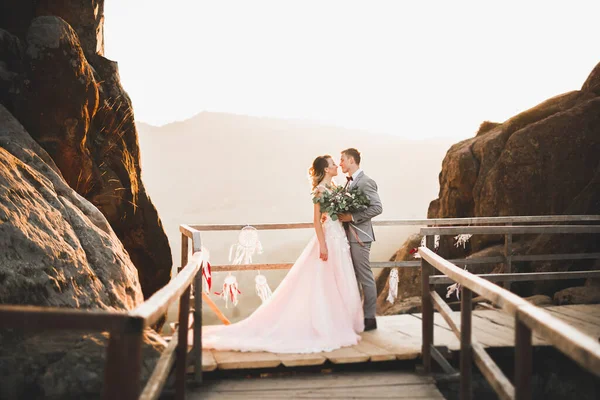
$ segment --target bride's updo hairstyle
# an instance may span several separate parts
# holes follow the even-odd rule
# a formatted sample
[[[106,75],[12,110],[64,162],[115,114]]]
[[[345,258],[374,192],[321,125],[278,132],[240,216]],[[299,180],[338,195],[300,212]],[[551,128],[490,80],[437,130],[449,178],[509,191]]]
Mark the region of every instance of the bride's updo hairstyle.
[[[322,156],[318,156],[313,162],[312,166],[309,170],[309,175],[312,181],[312,187],[314,190],[321,181],[322,181],[325,176],[325,170],[329,165],[329,159],[331,159],[331,155],[324,155]]]

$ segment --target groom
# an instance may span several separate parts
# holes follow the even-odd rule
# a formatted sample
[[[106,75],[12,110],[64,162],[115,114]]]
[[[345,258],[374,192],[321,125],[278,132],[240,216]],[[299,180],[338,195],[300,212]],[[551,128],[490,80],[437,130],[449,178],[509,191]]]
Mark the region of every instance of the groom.
[[[364,298],[365,331],[369,331],[377,328],[375,316],[376,310],[377,291],[374,276],[370,266],[370,252],[371,244],[375,239],[371,219],[382,213],[382,204],[377,191],[377,186],[374,180],[365,175],[360,167],[361,157],[360,152],[353,147],[342,151],[340,165],[343,173],[347,174],[346,188],[356,187],[369,198],[370,204],[366,209],[355,213],[345,213],[338,216],[340,221],[345,222],[346,232],[350,245],[351,255],[358,283],[362,287]]]

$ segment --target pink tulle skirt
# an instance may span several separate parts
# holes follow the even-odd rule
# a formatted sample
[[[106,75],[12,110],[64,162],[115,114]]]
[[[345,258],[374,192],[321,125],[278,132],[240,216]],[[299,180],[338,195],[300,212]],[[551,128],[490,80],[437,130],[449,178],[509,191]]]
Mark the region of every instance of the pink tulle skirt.
[[[265,351],[277,353],[309,353],[334,350],[341,347],[355,345],[360,339],[359,333],[364,330],[363,310],[346,234],[341,223],[328,218],[323,225],[328,251],[328,260],[324,262],[319,258],[320,250],[316,237],[312,238],[285,278],[276,289],[270,299],[259,307],[245,320],[226,326],[204,326],[202,334],[202,347],[207,349],[250,351]]]

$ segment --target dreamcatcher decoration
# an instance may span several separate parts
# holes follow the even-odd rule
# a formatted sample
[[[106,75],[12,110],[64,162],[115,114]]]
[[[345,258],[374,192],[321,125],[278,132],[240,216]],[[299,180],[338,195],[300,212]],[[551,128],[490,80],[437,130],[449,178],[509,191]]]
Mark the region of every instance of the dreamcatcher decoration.
[[[248,264],[252,263],[252,256],[255,254],[262,254],[263,250],[262,245],[258,238],[258,232],[256,228],[249,225],[242,228],[238,236],[238,242],[233,244],[230,248],[229,256],[229,260],[232,265]],[[224,300],[227,309],[229,302],[235,307],[238,303],[238,298],[241,293],[237,280],[230,272],[224,281],[221,293],[214,292]],[[256,292],[263,303],[270,297],[272,293],[265,276],[259,272],[255,278]]]
[[[258,230],[249,225],[242,228],[242,229],[238,237],[238,242],[230,247],[230,262],[235,265],[252,263],[252,256],[255,254],[262,254],[263,250],[262,245],[258,237]],[[266,302],[271,297],[272,293],[265,276],[261,274],[259,269],[255,278],[255,290],[262,303]]]
[[[267,281],[266,277],[259,272],[255,278],[255,284],[256,293],[260,298],[262,303],[264,303],[271,297],[272,293]]]
[[[225,307],[228,308],[229,306],[229,301],[235,307],[238,303],[239,299],[239,295],[241,292],[238,287],[238,283],[236,277],[230,274],[225,278],[221,292],[215,292],[215,294],[222,298],[225,302]]]
[[[398,270],[396,269],[392,269],[390,273],[389,280],[389,289],[388,296],[386,300],[391,304],[394,304],[395,300],[398,296],[398,289],[399,277]]]
[[[238,243],[235,243],[230,247],[229,258],[230,263],[234,265],[247,264],[252,263],[252,257],[255,253],[262,254],[263,250],[262,246],[258,238],[258,233],[257,229],[249,225],[243,227],[238,236]]]

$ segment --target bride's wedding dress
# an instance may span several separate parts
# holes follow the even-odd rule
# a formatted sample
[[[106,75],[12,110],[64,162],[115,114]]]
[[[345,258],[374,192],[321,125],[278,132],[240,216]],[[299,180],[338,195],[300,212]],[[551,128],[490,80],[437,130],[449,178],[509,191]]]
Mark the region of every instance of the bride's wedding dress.
[[[323,226],[328,252],[328,261],[323,261],[319,258],[320,248],[316,235],[312,238],[284,279],[274,292],[271,298],[257,309],[245,320],[226,326],[203,326],[201,347],[220,350],[263,351],[278,353],[307,353],[329,351],[345,346],[356,345],[360,339],[359,333],[364,330],[363,310],[346,235],[343,225],[327,216]]]

